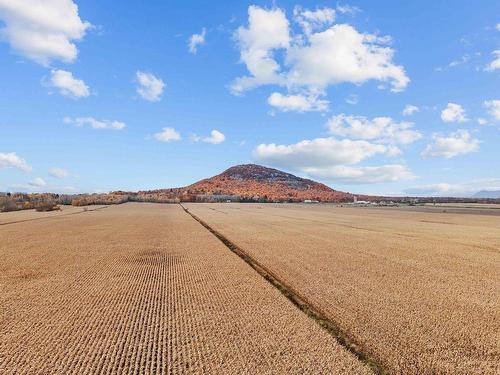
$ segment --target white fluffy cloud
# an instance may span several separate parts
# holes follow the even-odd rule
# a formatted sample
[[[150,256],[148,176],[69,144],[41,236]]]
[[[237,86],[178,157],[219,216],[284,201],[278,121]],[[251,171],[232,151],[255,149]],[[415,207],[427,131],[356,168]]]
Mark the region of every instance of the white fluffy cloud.
[[[495,59],[488,64],[486,68],[487,71],[493,71],[499,69],[500,69],[500,50],[496,50],[492,53],[495,57]]]
[[[102,129],[119,130],[123,130],[126,126],[126,124],[120,121],[98,120],[92,117],[81,117],[75,118],[65,117],[63,121],[68,124],[72,124],[78,127],[89,126],[94,129]]]
[[[72,62],[76,59],[78,51],[74,42],[80,40],[84,37],[87,30],[91,27],[90,23],[81,20],[78,13],[78,6],[71,0],[0,0],[0,17],[5,23],[4,28],[0,31],[2,36],[11,46],[14,51],[43,65],[47,65],[53,60],[60,60],[66,62]]]
[[[51,75],[48,82],[46,82],[47,86],[55,88],[59,91],[60,94],[66,96],[77,99],[77,98],[86,97],[90,95],[90,90],[83,80],[75,78],[72,73],[67,71],[58,69],[59,70],[52,70]]]
[[[16,168],[25,172],[28,172],[32,170],[31,166],[28,165],[25,160],[19,157],[16,153],[12,152],[10,153],[0,153],[0,169],[7,168]]]
[[[489,115],[496,121],[500,121],[500,100],[489,100],[484,102],[484,105],[487,110]]]
[[[205,44],[206,28],[203,28],[200,34],[193,34],[189,39],[188,44],[189,52],[193,54],[197,53],[198,46]]]
[[[359,33],[354,27],[346,24],[337,24],[322,32],[311,34],[306,45],[293,45],[288,51],[286,61],[291,67],[287,77],[288,83],[294,86],[306,86],[315,90],[324,90],[327,86],[345,82],[360,84],[372,79],[391,83],[393,91],[401,91],[406,87],[409,81],[403,68],[392,63],[394,51],[390,48],[384,45],[386,39],[370,34]]]
[[[433,142],[427,145],[422,154],[423,157],[442,157],[448,159],[460,155],[478,151],[480,142],[478,139],[474,139],[467,130],[460,129],[447,136],[443,136],[438,134],[433,134]]]
[[[408,122],[397,123],[391,117],[378,117],[371,119],[361,116],[355,116],[340,114],[330,118],[327,124],[330,133],[337,135],[350,137],[358,139],[369,140],[377,140],[378,142],[396,144],[409,144],[414,142],[422,137],[421,133],[412,129],[414,123]]]
[[[369,80],[375,80],[391,83],[393,91],[402,91],[407,85],[409,80],[402,66],[396,65],[392,62],[394,50],[386,45],[389,38],[360,33],[353,27],[347,24],[336,24],[330,27],[335,15],[330,11],[323,9],[312,12],[296,8],[295,19],[306,29],[305,33],[291,37],[290,23],[283,10],[276,8],[269,10],[255,6],[249,6],[248,27],[240,27],[235,36],[240,48],[241,61],[245,64],[250,74],[236,79],[232,86],[232,92],[239,93],[258,86],[271,84],[285,86],[291,91],[305,90],[311,93],[324,93],[328,86],[345,82],[361,84]],[[278,62],[275,52],[282,51],[284,56],[282,63]],[[283,67],[289,68],[283,71]]]
[[[36,178],[29,182],[28,183],[29,186],[34,187],[42,187],[46,186],[46,184],[45,180],[40,177],[36,177]]]
[[[224,142],[225,140],[225,135],[221,132],[215,129],[211,131],[210,136],[205,137],[201,137],[196,135],[192,135],[191,138],[194,142],[203,142],[213,144],[219,144]]]
[[[339,183],[352,184],[370,184],[414,179],[416,177],[409,169],[406,165],[396,164],[389,164],[389,165],[362,167],[342,166],[336,166],[321,168],[307,168],[303,171],[311,176],[322,179],[332,180]]]
[[[402,112],[403,116],[410,116],[419,111],[419,109],[417,106],[408,104],[409,105],[406,105]]]
[[[290,42],[289,23],[284,12],[280,9],[267,10],[253,5],[248,8],[248,27],[239,27],[235,35],[239,45],[241,61],[245,64],[251,75],[243,77],[237,78],[232,86],[233,93],[239,93],[260,85],[281,83],[285,82],[279,71],[280,67],[273,55],[273,50],[279,49],[288,48]]]
[[[445,122],[463,122],[468,121],[465,110],[461,105],[454,103],[448,103],[446,108],[442,110],[441,115],[441,119]]]
[[[70,174],[67,170],[60,168],[56,167],[52,167],[54,168],[49,169],[49,175],[56,178],[64,178],[70,176]]]
[[[153,102],[161,101],[161,96],[164,90],[165,84],[162,79],[159,78],[150,73],[140,71],[136,71],[136,77],[138,84],[137,93],[146,100]]]
[[[166,127],[161,130],[163,131],[154,134],[154,138],[159,141],[163,142],[167,142],[177,141],[181,139],[181,136],[179,132],[178,132],[173,128],[170,127]]]
[[[310,140],[304,140],[291,145],[261,144],[256,147],[253,154],[256,159],[280,167],[298,170],[304,170],[304,168],[327,167],[346,164],[351,165],[356,164],[368,158],[377,154],[384,154],[389,152],[389,148],[383,145],[373,144],[369,142],[361,140],[355,141],[346,139],[342,140],[338,140],[332,137],[326,138],[318,138]]]
[[[329,102],[326,100],[319,99],[318,96],[311,95],[307,96],[298,94],[299,95],[284,95],[278,92],[274,92],[269,96],[268,100],[268,104],[277,109],[281,111],[286,112],[292,111],[301,113],[305,112],[316,111],[327,111],[328,109]]]
[[[257,146],[253,153],[254,158],[267,164],[308,174],[312,177],[334,181],[341,183],[357,183],[364,184],[395,181],[415,177],[406,166],[397,164],[364,167],[354,165],[378,154],[384,154],[390,157],[393,152],[392,147],[368,142],[363,140],[340,140],[331,137],[306,140],[290,145],[262,144]]]

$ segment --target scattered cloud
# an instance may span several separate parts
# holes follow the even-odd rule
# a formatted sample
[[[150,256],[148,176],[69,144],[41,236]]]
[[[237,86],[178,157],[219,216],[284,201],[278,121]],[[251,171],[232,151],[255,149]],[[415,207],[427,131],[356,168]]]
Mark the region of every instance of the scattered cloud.
[[[392,147],[368,142],[363,140],[352,140],[346,139],[340,140],[331,137],[306,140],[290,145],[261,144],[256,147],[252,156],[257,160],[276,167],[305,173],[312,177],[334,181],[339,183],[362,184],[388,182],[414,178],[413,174],[406,166],[397,164],[377,166],[354,166],[358,163],[378,154],[393,155]]]
[[[81,40],[92,26],[89,22],[82,21],[78,13],[78,6],[72,0],[51,0],[47,1],[29,0],[17,1],[1,0],[0,5],[0,18],[4,23],[4,27],[0,31],[2,38],[7,41],[15,52],[47,67],[52,60],[58,60],[68,63],[72,62],[77,58],[78,52],[75,42]]]
[[[459,58],[459,59],[451,61],[448,66],[450,67],[454,67],[465,64],[471,60],[471,56],[468,54],[464,54],[464,55]]]
[[[162,79],[159,78],[150,73],[140,71],[136,71],[136,78],[138,83],[137,92],[144,99],[152,102],[156,102],[161,100],[161,96],[164,90],[165,84]]]
[[[389,152],[389,148],[383,145],[374,144],[363,140],[359,140],[355,141],[346,139],[342,140],[338,140],[332,137],[326,138],[318,138],[310,140],[304,140],[297,143],[288,145],[266,144],[261,144],[256,147],[253,154],[256,159],[279,167],[296,170],[304,170],[304,168],[327,167],[346,164],[351,165],[356,164],[364,160],[377,154],[385,154]]]
[[[353,26],[346,24],[337,24],[330,26],[334,13],[321,9],[314,11],[307,11],[296,7],[294,20],[300,23],[306,30],[303,34],[295,34],[291,37],[290,23],[282,9],[274,8],[269,10],[256,6],[250,6],[248,10],[248,27],[240,26],[234,35],[240,50],[240,58],[248,70],[249,75],[237,78],[231,87],[233,93],[240,94],[247,90],[263,85],[276,85],[283,86],[293,92],[305,91],[309,94],[324,94],[328,86],[347,82],[359,85],[369,80],[376,80],[390,83],[393,91],[402,91],[409,82],[403,67],[392,63],[394,50],[386,45],[391,38],[358,32]],[[277,60],[276,51],[284,56],[282,64]]]
[[[467,130],[460,129],[447,136],[443,136],[438,134],[433,134],[433,143],[428,144],[422,153],[422,157],[442,157],[448,159],[456,156],[478,151],[480,142],[478,139],[474,139]]]
[[[29,186],[34,187],[43,187],[47,185],[45,181],[45,180],[40,177],[36,177],[35,179],[29,182],[28,183]]]
[[[418,107],[414,105],[409,104],[407,105],[406,105],[402,112],[403,116],[410,116],[419,111],[419,107]]]
[[[500,23],[497,23],[495,28],[496,28],[497,31],[500,31]]]
[[[356,116],[340,114],[330,118],[327,124],[328,131],[332,134],[366,140],[375,140],[382,143],[401,144],[409,144],[414,142],[421,138],[422,134],[418,131],[412,129],[414,124],[410,122],[402,122],[398,123],[389,117],[378,117],[371,119],[361,116]]]
[[[446,108],[442,110],[441,115],[442,122],[443,121],[448,123],[453,122],[465,122],[469,120],[466,116],[466,111],[461,105],[453,103],[448,103]]]
[[[205,44],[206,28],[203,28],[201,32],[202,33],[191,35],[188,42],[189,52],[193,54],[197,53],[198,46]]]
[[[294,19],[301,27],[305,34],[309,35],[313,32],[332,25],[335,20],[336,13],[335,9],[324,7],[326,8],[318,9],[312,11],[308,9],[304,9],[300,6],[295,6],[293,13]]]
[[[487,125],[488,123],[488,121],[484,118],[477,118],[477,123],[480,125]]]
[[[12,152],[10,153],[0,153],[0,169],[9,168],[16,168],[20,170],[25,172],[29,172],[33,169],[28,165],[25,160],[19,157],[16,153]]]
[[[358,102],[358,96],[354,94],[350,94],[346,100],[345,100],[347,104],[354,105],[356,105]]]
[[[89,126],[94,129],[102,129],[119,130],[123,130],[126,126],[126,124],[120,121],[98,120],[92,117],[82,117],[74,118],[66,117],[62,120],[67,124],[72,124],[78,127]]]
[[[349,14],[353,15],[359,12],[361,12],[361,10],[359,7],[353,6],[346,4],[341,5],[337,4],[336,9],[339,13],[345,14]]]
[[[64,178],[70,176],[70,173],[66,170],[61,168],[55,167],[49,169],[49,175],[56,178]]]
[[[90,90],[83,80],[75,78],[72,73],[67,71],[58,69],[59,70],[52,70],[49,82],[46,82],[46,85],[58,89],[61,95],[67,96],[75,99],[83,97],[88,97],[90,94]]]
[[[284,95],[278,92],[274,92],[269,96],[268,100],[268,104],[277,109],[283,112],[287,112],[291,111],[300,113],[314,111],[319,111],[323,112],[328,110],[329,102],[326,100],[319,99],[318,96],[314,96],[312,95],[308,96],[297,94],[299,95]]]
[[[161,130],[163,131],[154,134],[154,138],[159,141],[164,142],[169,142],[181,140],[181,136],[179,132],[177,132],[174,128],[168,127],[166,127]]]
[[[351,184],[369,184],[389,182],[394,182],[402,180],[410,180],[416,178],[406,165],[394,164],[386,165],[370,167],[332,166],[334,167],[320,168],[308,168],[303,171],[313,177],[334,181],[338,183]]]
[[[191,140],[195,142],[203,142],[213,144],[219,144],[224,142],[225,140],[225,135],[221,132],[217,130],[212,130],[210,134],[211,135],[206,137],[202,137],[195,135],[191,135]]]
[[[496,121],[500,121],[500,100],[486,100],[488,101],[484,101],[483,105],[487,110],[488,114]]]
[[[479,191],[485,190],[490,191],[495,191],[500,190],[500,178],[487,178],[485,179],[480,179],[459,183],[440,183],[416,186],[404,190],[405,193],[413,195],[434,196],[454,196],[467,197],[472,195]]]
[[[495,59],[489,63],[485,69],[487,71],[493,71],[499,69],[500,69],[500,50],[496,50],[491,53],[495,56]]]

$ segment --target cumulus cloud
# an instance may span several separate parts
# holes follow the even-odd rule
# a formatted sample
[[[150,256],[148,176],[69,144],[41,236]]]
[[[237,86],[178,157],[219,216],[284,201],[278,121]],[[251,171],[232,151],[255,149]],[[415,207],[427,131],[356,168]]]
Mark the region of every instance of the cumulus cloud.
[[[396,181],[415,177],[405,165],[394,164],[378,166],[357,166],[355,165],[377,154],[393,155],[393,147],[368,142],[363,140],[352,140],[346,139],[340,140],[330,137],[306,140],[290,145],[261,144],[256,147],[253,153],[254,158],[264,163],[289,170],[293,170],[308,174],[312,177],[334,181],[341,183],[358,183],[363,184]]]
[[[499,69],[500,69],[500,50],[496,50],[492,53],[495,57],[495,59],[488,64],[485,70],[488,71],[493,71]]]
[[[311,176],[322,179],[332,180],[339,183],[352,184],[370,184],[388,182],[394,182],[402,180],[408,180],[416,178],[406,165],[396,164],[392,164],[388,165],[363,167],[341,166],[336,166],[321,168],[307,168],[303,171]]]
[[[461,129],[446,136],[435,134],[433,136],[433,142],[427,145],[422,154],[423,157],[442,157],[448,159],[456,156],[478,151],[480,142],[478,139],[474,139],[467,130]]]
[[[16,153],[12,152],[10,153],[0,153],[0,169],[7,168],[16,168],[25,172],[29,172],[33,169],[28,165],[25,160],[19,157]]]
[[[34,187],[42,187],[46,186],[46,182],[40,177],[38,177],[33,180],[29,182],[28,183],[29,186]]]
[[[489,115],[496,121],[500,121],[500,100],[488,100],[483,103],[484,106],[487,110]]]
[[[327,124],[328,129],[330,133],[337,135],[366,140],[376,140],[383,143],[402,144],[409,144],[414,142],[421,138],[422,134],[418,131],[412,129],[414,124],[410,122],[403,122],[399,123],[388,117],[378,117],[371,119],[361,116],[355,116],[340,114],[330,118]]]
[[[197,34],[193,34],[189,39],[188,44],[189,52],[193,54],[197,53],[198,46],[205,44],[206,29],[204,27],[201,32],[201,33]]]
[[[153,102],[161,101],[161,96],[164,90],[165,84],[162,79],[159,78],[150,73],[140,71],[136,71],[136,77],[138,84],[137,93],[146,100]]]
[[[201,137],[196,135],[192,135],[191,138],[194,142],[203,142],[213,144],[219,144],[224,142],[225,140],[225,135],[221,132],[215,129],[211,131],[210,136],[205,137]]]
[[[346,24],[331,25],[334,19],[334,11],[327,8],[311,11],[295,8],[294,18],[306,31],[292,38],[290,24],[283,10],[276,8],[269,10],[255,6],[250,6],[248,11],[249,15],[247,27],[240,26],[235,35],[240,49],[241,61],[245,64],[250,74],[236,79],[232,86],[233,93],[240,93],[258,86],[271,84],[285,86],[291,91],[305,90],[311,93],[324,93],[328,86],[346,82],[357,84],[361,84],[369,80],[376,80],[390,83],[393,91],[402,91],[410,81],[403,67],[393,63],[394,50],[386,45],[390,38],[358,32],[353,26]],[[283,62],[279,63],[275,52],[283,52]]]
[[[284,95],[278,92],[274,92],[269,96],[268,100],[268,104],[277,109],[281,111],[286,112],[292,111],[301,113],[305,112],[316,111],[327,111],[328,109],[329,102],[326,100],[319,99],[318,96],[311,95],[307,96],[303,95]]]
[[[49,175],[56,178],[64,178],[70,176],[70,173],[66,170],[61,168],[55,167],[49,169]]]
[[[274,59],[273,50],[288,48],[290,42],[289,23],[283,10],[277,8],[268,10],[253,5],[248,8],[248,27],[240,26],[236,32],[235,37],[239,45],[240,51],[240,59],[246,66],[251,75],[242,77],[236,79],[232,86],[233,93],[240,93],[244,91],[260,85],[281,83],[285,82],[279,71],[280,67],[277,61]]]
[[[377,154],[385,154],[389,152],[389,148],[383,145],[375,144],[361,140],[355,141],[346,139],[342,140],[338,140],[332,137],[326,138],[318,138],[310,140],[304,140],[297,143],[288,145],[266,144],[259,144],[254,151],[253,155],[257,160],[271,164],[280,167],[298,170],[304,170],[304,168],[325,167],[347,164],[349,165],[356,164],[368,158]]]
[[[82,21],[78,13],[78,6],[71,0],[0,0],[0,19],[6,24],[0,31],[1,35],[17,53],[37,62],[43,65],[47,65],[53,60],[60,60],[67,63],[72,62],[77,58],[78,50],[74,42],[82,39],[87,31],[91,26],[90,22]]]
[[[163,142],[167,142],[177,141],[181,139],[181,136],[179,132],[178,132],[173,128],[170,127],[166,127],[161,130],[163,131],[154,134],[154,138],[159,141]]]
[[[419,109],[417,106],[408,104],[409,105],[406,105],[402,112],[403,116],[410,116],[419,111]]]
[[[445,122],[464,122],[468,121],[465,110],[461,105],[454,103],[448,103],[446,108],[442,110],[441,115],[441,119]]]
[[[125,123],[119,121],[101,120],[97,120],[92,117],[81,117],[75,118],[65,117],[63,121],[68,124],[72,124],[78,127],[89,126],[94,129],[103,129],[118,130],[122,130],[126,127]]]
[[[57,88],[61,95],[62,95],[77,99],[77,98],[86,97],[90,96],[90,90],[83,80],[75,78],[72,73],[64,70],[58,70],[52,70],[50,78],[48,83],[46,84],[50,87]]]

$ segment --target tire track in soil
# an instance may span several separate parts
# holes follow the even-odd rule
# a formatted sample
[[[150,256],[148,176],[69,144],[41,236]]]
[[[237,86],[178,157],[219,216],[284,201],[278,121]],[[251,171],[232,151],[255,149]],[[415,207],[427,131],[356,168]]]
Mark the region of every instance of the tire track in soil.
[[[331,335],[342,346],[356,357],[361,362],[366,365],[377,375],[390,375],[389,371],[382,365],[380,361],[370,354],[365,351],[352,337],[345,332],[334,322],[319,308],[313,305],[307,298],[303,296],[282,280],[268,268],[253,258],[244,250],[235,244],[222,234],[214,229],[207,223],[192,213],[184,206],[180,202],[180,205],[185,212],[198,222],[223,243],[227,248],[238,256],[258,273],[262,277],[278,290],[300,310]]]

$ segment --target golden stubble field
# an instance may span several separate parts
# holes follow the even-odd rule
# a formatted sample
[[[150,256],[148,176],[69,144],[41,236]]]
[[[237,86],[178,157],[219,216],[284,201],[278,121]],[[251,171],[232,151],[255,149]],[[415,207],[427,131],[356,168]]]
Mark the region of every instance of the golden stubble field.
[[[331,205],[186,204],[189,210],[273,272],[282,280],[320,309],[391,373],[417,375],[446,374],[475,375],[500,373],[500,215],[456,214],[437,209],[417,210],[336,207]]]
[[[370,370],[340,345],[322,328],[298,309],[278,291],[177,205],[143,204],[129,204],[87,211],[72,209],[66,212],[51,214],[24,212],[4,216],[0,230],[0,373],[5,374],[267,374],[275,373],[314,374],[371,374]]]

